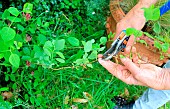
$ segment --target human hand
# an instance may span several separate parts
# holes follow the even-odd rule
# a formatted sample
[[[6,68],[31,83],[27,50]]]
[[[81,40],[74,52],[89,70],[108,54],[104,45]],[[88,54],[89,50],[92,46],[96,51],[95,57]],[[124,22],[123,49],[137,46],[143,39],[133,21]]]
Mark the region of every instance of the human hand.
[[[170,89],[169,81],[170,77],[170,73],[169,72],[170,70],[166,70],[156,66],[152,64],[141,63],[140,64],[138,59],[136,63],[136,61],[135,59],[133,63],[129,58],[122,58],[121,61],[124,64],[122,65],[121,65],[114,63],[109,60],[110,61],[106,61],[102,60],[102,55],[99,55],[98,58],[99,63],[105,68],[113,75],[124,82],[128,84],[131,84],[145,86],[152,88],[161,90],[166,89]]]
[[[143,9],[140,9],[146,6],[144,5],[140,2],[138,4],[131,9],[121,21],[117,23],[116,32],[115,36],[113,40],[115,40],[119,34],[120,34],[122,30],[126,30],[128,28],[134,28],[138,30],[141,30],[145,24],[146,20],[145,21],[144,13]],[[131,36],[127,44],[127,46],[132,46],[134,42],[134,36]]]

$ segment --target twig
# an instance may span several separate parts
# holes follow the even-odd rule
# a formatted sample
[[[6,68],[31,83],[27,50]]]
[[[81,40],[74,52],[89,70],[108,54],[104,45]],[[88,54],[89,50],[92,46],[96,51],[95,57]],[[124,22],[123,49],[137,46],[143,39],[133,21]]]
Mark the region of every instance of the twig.
[[[50,68],[54,71],[56,71],[66,69],[73,69],[77,67],[74,66],[70,66],[72,67],[63,67],[56,69]]]
[[[81,66],[68,66],[55,69],[51,68],[54,72],[55,71],[66,69],[73,69],[85,66],[83,65],[79,65]],[[97,60],[93,61],[86,64],[91,64],[97,62]]]
[[[65,14],[61,14],[69,21],[70,24],[70,21]]]

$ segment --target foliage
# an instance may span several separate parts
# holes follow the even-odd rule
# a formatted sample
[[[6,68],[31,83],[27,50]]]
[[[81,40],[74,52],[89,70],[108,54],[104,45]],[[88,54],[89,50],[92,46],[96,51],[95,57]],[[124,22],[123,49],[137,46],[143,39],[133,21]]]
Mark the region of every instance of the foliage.
[[[103,53],[107,39],[105,32],[105,20],[108,3],[104,0],[99,1],[95,0],[71,0],[47,0],[49,1],[41,0],[35,0],[27,3],[25,0],[18,0],[17,2],[10,0],[10,7],[2,12],[0,14],[1,18],[0,25],[0,75],[1,78],[0,83],[0,92],[12,92],[13,96],[6,100],[3,95],[0,96],[0,107],[7,108],[69,108],[73,107],[84,108],[112,108],[114,104],[111,100],[112,97],[121,93],[124,93],[125,86],[133,96],[131,97],[138,96],[143,92],[143,87],[130,86],[125,84],[117,79],[106,73],[106,70],[97,63],[97,53]],[[86,102],[79,102],[83,100]],[[137,90],[140,90],[137,94]]]
[[[159,21],[158,21],[160,17],[160,12],[159,8],[154,8],[154,5],[153,5],[148,8],[143,8],[144,10],[144,15],[147,21],[149,20],[156,21],[157,21],[154,25],[153,30],[156,34],[156,36],[153,36],[146,32],[143,32],[139,30],[137,30],[134,28],[127,28],[126,31],[126,35],[130,36],[131,35],[135,35],[133,36],[138,37],[142,36],[142,34],[144,34],[148,36],[149,37],[154,40],[154,46],[160,50],[160,54],[162,54],[161,51],[162,52],[164,52],[164,53],[168,51],[169,47],[169,42],[166,41],[166,39],[161,37],[160,35],[161,31],[161,27]],[[147,43],[143,40],[139,40],[138,42],[145,44],[147,47]],[[162,59],[162,55],[161,56],[160,58]]]
[[[160,17],[160,9],[159,8],[155,8],[154,5],[152,5],[148,8],[143,8],[144,10],[144,15],[146,19],[146,21],[150,20],[155,21],[159,19]]]

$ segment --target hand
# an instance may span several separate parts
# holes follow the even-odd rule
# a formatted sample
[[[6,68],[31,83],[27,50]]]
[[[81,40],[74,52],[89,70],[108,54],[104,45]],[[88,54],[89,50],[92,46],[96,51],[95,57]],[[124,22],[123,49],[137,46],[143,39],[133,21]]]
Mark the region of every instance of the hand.
[[[117,27],[116,32],[116,34],[114,40],[115,40],[117,36],[121,33],[122,30],[126,30],[128,28],[134,28],[138,30],[141,30],[144,26],[146,21],[144,16],[144,12],[143,9],[140,8],[146,7],[140,2],[130,10],[128,14],[126,14],[126,16],[118,23],[116,29]],[[132,46],[134,42],[134,36],[131,36],[127,44],[127,46]]]
[[[128,58],[122,58],[121,61],[124,65],[122,65],[116,64],[110,61],[111,60],[107,61],[102,60],[102,55],[98,55],[99,59],[98,60],[100,64],[104,67],[113,75],[124,82],[128,84],[131,84],[145,86],[152,88],[161,90],[164,89],[170,89],[169,80],[170,82],[170,74],[169,72],[170,70],[166,70],[156,66],[152,64],[147,64],[143,63],[133,62]]]

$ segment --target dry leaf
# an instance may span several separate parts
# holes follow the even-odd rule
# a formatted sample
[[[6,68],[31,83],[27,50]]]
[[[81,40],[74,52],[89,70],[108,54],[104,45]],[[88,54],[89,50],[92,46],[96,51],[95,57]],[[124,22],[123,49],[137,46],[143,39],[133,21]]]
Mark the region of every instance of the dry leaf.
[[[125,96],[129,96],[129,92],[127,88],[125,88],[124,91]]]
[[[68,95],[65,97],[64,104],[68,104],[69,100],[69,96]]]
[[[85,92],[83,92],[84,97],[90,100],[92,99],[92,97],[89,93]]]
[[[95,109],[104,109],[104,107],[102,106],[94,106]]]
[[[6,92],[2,93],[2,95],[4,99],[8,99],[12,97],[13,96],[12,92]]]
[[[75,98],[74,97],[73,102],[83,103],[87,103],[89,101],[87,99]]]
[[[71,109],[78,109],[78,107],[74,105],[73,106],[72,104]]]

